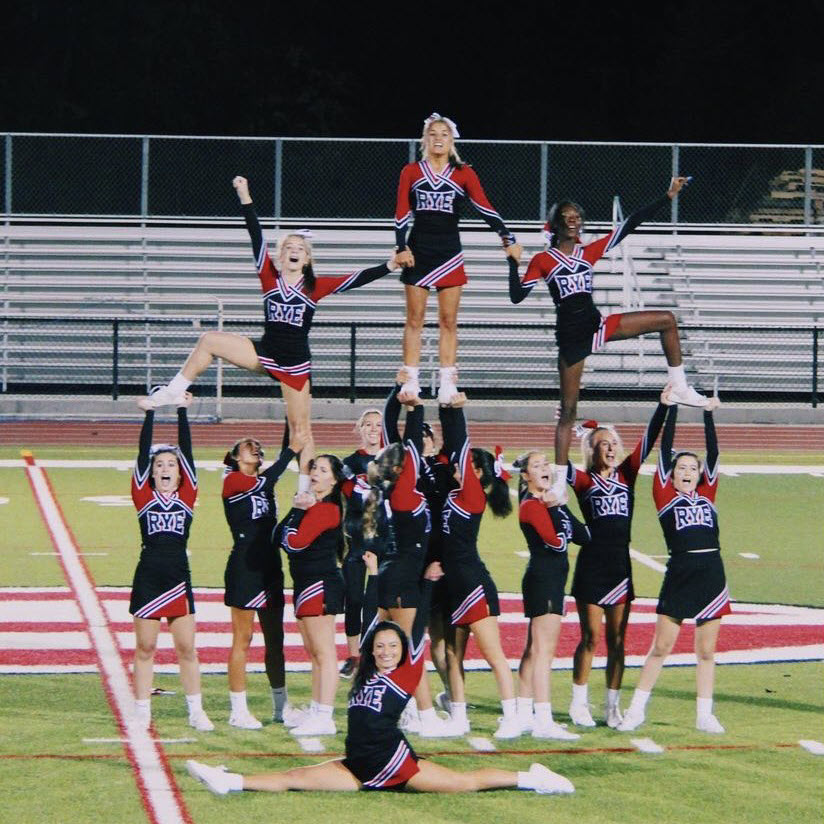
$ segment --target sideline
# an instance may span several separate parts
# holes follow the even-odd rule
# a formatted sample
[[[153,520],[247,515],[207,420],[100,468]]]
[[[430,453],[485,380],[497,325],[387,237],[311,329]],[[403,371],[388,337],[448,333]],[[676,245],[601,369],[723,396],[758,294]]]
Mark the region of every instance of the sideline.
[[[133,728],[125,723],[131,712],[133,694],[128,673],[89,574],[80,556],[76,542],[66,522],[45,471],[36,463],[32,452],[22,451],[23,459],[31,489],[55,549],[59,552],[64,574],[80,609],[95,651],[106,694],[116,721],[124,738],[128,758],[132,765],[142,802],[150,821],[159,824],[193,824],[174,779],[168,760],[150,732]]]

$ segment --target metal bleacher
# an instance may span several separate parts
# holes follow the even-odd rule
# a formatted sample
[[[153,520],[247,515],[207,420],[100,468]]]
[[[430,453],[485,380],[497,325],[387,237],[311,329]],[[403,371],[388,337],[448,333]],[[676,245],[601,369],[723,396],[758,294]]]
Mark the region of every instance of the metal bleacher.
[[[246,232],[239,222],[192,225],[122,225],[20,222],[3,226],[3,263],[0,284],[4,313],[0,341],[4,384],[20,385],[41,379],[73,386],[111,380],[112,327],[105,320],[120,319],[118,337],[119,381],[130,387],[167,379],[182,361],[203,328],[216,328],[218,317],[225,328],[255,337],[261,332],[259,291]],[[626,239],[623,250],[597,264],[595,301],[604,313],[639,307],[673,309],[682,325],[688,366],[702,380],[721,372],[736,379],[741,389],[754,388],[788,362],[810,360],[807,345],[786,332],[765,347],[764,332],[721,335],[712,324],[769,325],[782,328],[819,324],[824,316],[824,238],[816,236],[638,234]],[[462,233],[470,281],[461,300],[461,373],[464,384],[491,390],[511,386],[538,392],[555,385],[554,307],[546,289],[539,285],[526,302],[514,307],[508,300],[506,264],[495,234],[470,227]],[[362,289],[325,300],[316,314],[312,338],[316,386],[338,387],[349,381],[353,325],[357,332],[357,379],[360,387],[384,386],[399,361],[404,296],[395,274]],[[660,387],[665,366],[656,335],[639,340],[617,342],[589,358],[585,383],[590,386]],[[313,237],[317,275],[340,274],[387,259],[394,239],[389,228],[327,228]],[[542,246],[539,234],[520,231],[525,260]],[[433,329],[425,335],[424,364],[435,359],[437,332]],[[231,382],[238,387],[256,382],[255,377],[231,369]],[[626,252],[637,288],[628,290]],[[435,321],[435,300],[430,300],[429,321]]]

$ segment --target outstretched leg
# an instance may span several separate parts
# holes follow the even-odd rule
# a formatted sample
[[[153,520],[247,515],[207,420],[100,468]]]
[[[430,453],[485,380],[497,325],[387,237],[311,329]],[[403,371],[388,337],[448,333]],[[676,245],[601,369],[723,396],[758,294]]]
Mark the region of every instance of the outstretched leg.
[[[337,759],[318,764],[291,769],[283,772],[259,774],[243,777],[243,790],[255,791],[279,792],[290,790],[319,791],[355,791],[361,789],[361,784],[343,764],[341,760]]]
[[[553,484],[553,493],[562,503],[566,501],[566,477],[569,449],[572,436],[572,431],[576,418],[581,379],[585,363],[584,359],[569,367],[559,355],[558,363],[560,386],[560,412],[555,431],[555,476]]]

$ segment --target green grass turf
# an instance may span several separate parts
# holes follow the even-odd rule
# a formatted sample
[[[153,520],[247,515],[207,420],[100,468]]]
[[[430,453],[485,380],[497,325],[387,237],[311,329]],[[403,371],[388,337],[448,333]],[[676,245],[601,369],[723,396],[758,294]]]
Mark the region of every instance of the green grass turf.
[[[393,822],[526,822],[636,824],[703,820],[774,824],[821,821],[823,761],[796,746],[800,738],[822,738],[821,666],[815,663],[718,667],[715,710],[729,732],[723,736],[710,736],[694,730],[694,670],[690,667],[665,668],[651,700],[646,724],[634,735],[621,735],[602,726],[584,732],[579,742],[535,742],[529,737],[498,743],[500,752],[481,755],[471,750],[464,739],[435,741],[410,738],[418,753],[457,770],[489,765],[517,771],[538,760],[570,778],[577,787],[575,796],[558,798],[513,791],[447,797],[418,795],[293,793],[277,796],[247,793],[217,798],[185,773],[185,759],[193,758],[246,773],[269,771],[314,763],[322,757],[302,754],[295,740],[278,725],[266,725],[260,733],[229,728],[225,676],[204,676],[204,703],[218,729],[212,734],[196,734],[187,726],[179,683],[173,675],[158,676],[157,684],[178,691],[175,696],[153,698],[156,729],[163,738],[195,737],[197,742],[164,745],[177,781],[195,824],[224,824],[225,820],[358,823],[389,815]],[[85,744],[81,739],[118,736],[97,675],[58,676],[7,676],[0,679],[0,704],[5,728],[15,733],[0,738],[0,761],[4,776],[4,818],[9,821],[70,822],[77,824],[116,820],[122,824],[146,821],[121,744]],[[491,736],[499,710],[490,673],[469,673],[467,683],[474,734]],[[250,708],[265,719],[270,708],[262,675],[250,676]],[[555,716],[563,722],[570,692],[568,673],[555,673],[554,684]],[[630,737],[651,737],[667,751],[657,755],[642,754],[631,748]],[[289,675],[292,700],[307,699],[308,676]],[[342,752],[343,735],[324,739],[331,755]],[[337,720],[344,718],[344,686],[338,693]],[[639,670],[627,671],[625,691],[635,683]],[[593,701],[601,702],[600,678],[593,681]]]

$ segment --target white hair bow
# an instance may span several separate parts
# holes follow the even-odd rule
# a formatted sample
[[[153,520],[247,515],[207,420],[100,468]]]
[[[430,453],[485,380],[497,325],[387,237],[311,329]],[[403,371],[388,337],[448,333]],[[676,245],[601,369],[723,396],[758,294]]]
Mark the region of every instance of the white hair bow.
[[[453,138],[458,139],[460,136],[456,123],[448,117],[442,116],[438,112],[433,112],[429,117],[425,119],[424,124],[425,130],[432,123],[438,121],[443,121],[448,125],[452,133]]]
[[[302,237],[310,240],[313,236],[312,230],[305,228],[301,228],[303,229],[298,229],[290,233]]]

